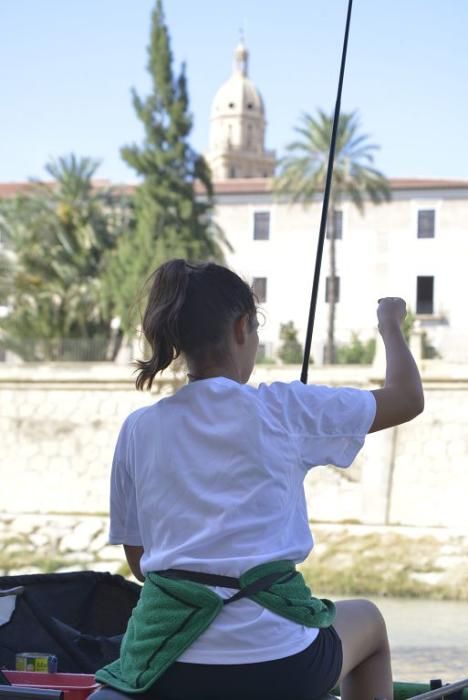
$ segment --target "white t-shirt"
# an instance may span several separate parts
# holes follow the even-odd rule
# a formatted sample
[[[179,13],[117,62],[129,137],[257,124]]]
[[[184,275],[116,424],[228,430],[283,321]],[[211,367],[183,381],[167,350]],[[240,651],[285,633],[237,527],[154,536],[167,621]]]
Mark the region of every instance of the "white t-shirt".
[[[300,382],[263,384],[256,388],[221,377],[191,382],[171,396],[134,412],[125,420],[116,445],[111,478],[110,543],[144,546],[141,567],[143,573],[171,568],[185,569],[237,577],[256,565],[280,559],[302,562],[313,547],[302,482],[309,468],[319,465],[349,466],[361,448],[375,415],[375,401],[371,392],[355,389],[304,385]],[[206,664],[239,664],[265,661],[285,657],[302,651],[316,638],[317,630],[304,627],[277,615],[246,598],[225,607],[207,629],[178,660]],[[230,597],[235,591],[220,587],[212,589],[223,597]]]

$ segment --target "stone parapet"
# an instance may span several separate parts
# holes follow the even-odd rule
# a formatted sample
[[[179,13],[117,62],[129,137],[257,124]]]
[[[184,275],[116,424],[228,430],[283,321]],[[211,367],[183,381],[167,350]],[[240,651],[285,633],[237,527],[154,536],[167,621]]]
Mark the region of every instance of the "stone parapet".
[[[0,512],[15,513],[105,515],[108,510],[109,475],[114,447],[121,424],[131,411],[169,395],[186,381],[185,374],[169,372],[155,382],[151,392],[136,392],[132,367],[110,363],[92,364],[29,364],[0,366]],[[447,364],[440,361],[423,361],[422,366],[426,395],[426,410],[415,421],[368,437],[365,445],[351,469],[313,469],[305,482],[310,515],[322,521],[453,528],[468,527],[468,512],[464,503],[468,480],[468,366]],[[344,366],[310,367],[309,383],[375,388],[382,384],[383,378],[376,367]],[[251,383],[297,380],[301,372],[298,366],[258,365]]]

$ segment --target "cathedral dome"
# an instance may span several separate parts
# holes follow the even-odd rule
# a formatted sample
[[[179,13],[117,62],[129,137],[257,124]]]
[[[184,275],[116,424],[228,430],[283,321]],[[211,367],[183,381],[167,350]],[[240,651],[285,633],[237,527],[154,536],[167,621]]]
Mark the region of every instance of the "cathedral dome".
[[[260,94],[253,82],[248,78],[248,65],[249,53],[242,40],[234,51],[233,73],[230,78],[224,82],[214,97],[211,110],[209,148],[207,159],[214,180],[237,178],[271,177],[274,173],[276,160],[274,152],[265,149],[265,132],[266,124],[264,103]]]
[[[248,51],[242,41],[237,47],[234,54],[234,68],[233,73],[229,79],[221,86],[215,96],[212,104],[211,115],[211,119],[222,116],[232,116],[242,114],[248,114],[252,116],[264,116],[264,104],[261,96],[258,90],[253,83],[247,76],[248,58]]]

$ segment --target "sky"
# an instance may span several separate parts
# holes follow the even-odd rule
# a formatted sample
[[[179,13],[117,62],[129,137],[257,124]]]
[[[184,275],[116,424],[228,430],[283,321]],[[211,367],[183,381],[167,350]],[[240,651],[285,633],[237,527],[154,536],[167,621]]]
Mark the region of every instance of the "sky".
[[[119,148],[142,139],[142,129],[131,104],[132,86],[144,97],[150,85],[146,67],[151,12],[155,0],[0,0],[0,182],[24,181],[32,177],[45,177],[44,166],[49,160],[72,152],[102,161],[97,176],[116,182],[135,182],[135,173],[120,159]],[[362,131],[380,146],[375,163],[388,177],[435,177],[468,179],[468,141],[465,133],[468,108],[468,0],[354,0],[342,109],[359,111]],[[232,72],[232,55],[242,28],[250,55],[249,74],[264,98],[268,123],[266,145],[281,155],[286,144],[294,138],[294,128],[303,112],[314,114],[319,107],[331,114],[334,106],[347,5],[346,0],[165,0],[164,5],[172,43],[175,71],[186,62],[191,108],[195,122],[190,142],[198,152],[207,152],[210,108],[217,90]]]

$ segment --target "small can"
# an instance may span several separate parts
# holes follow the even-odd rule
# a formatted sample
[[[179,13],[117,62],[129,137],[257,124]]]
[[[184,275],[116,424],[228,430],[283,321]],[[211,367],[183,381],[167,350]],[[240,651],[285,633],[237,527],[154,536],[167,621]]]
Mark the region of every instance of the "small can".
[[[16,671],[38,672],[53,673],[57,672],[58,663],[57,656],[52,654],[29,652],[24,652],[16,654]]]

